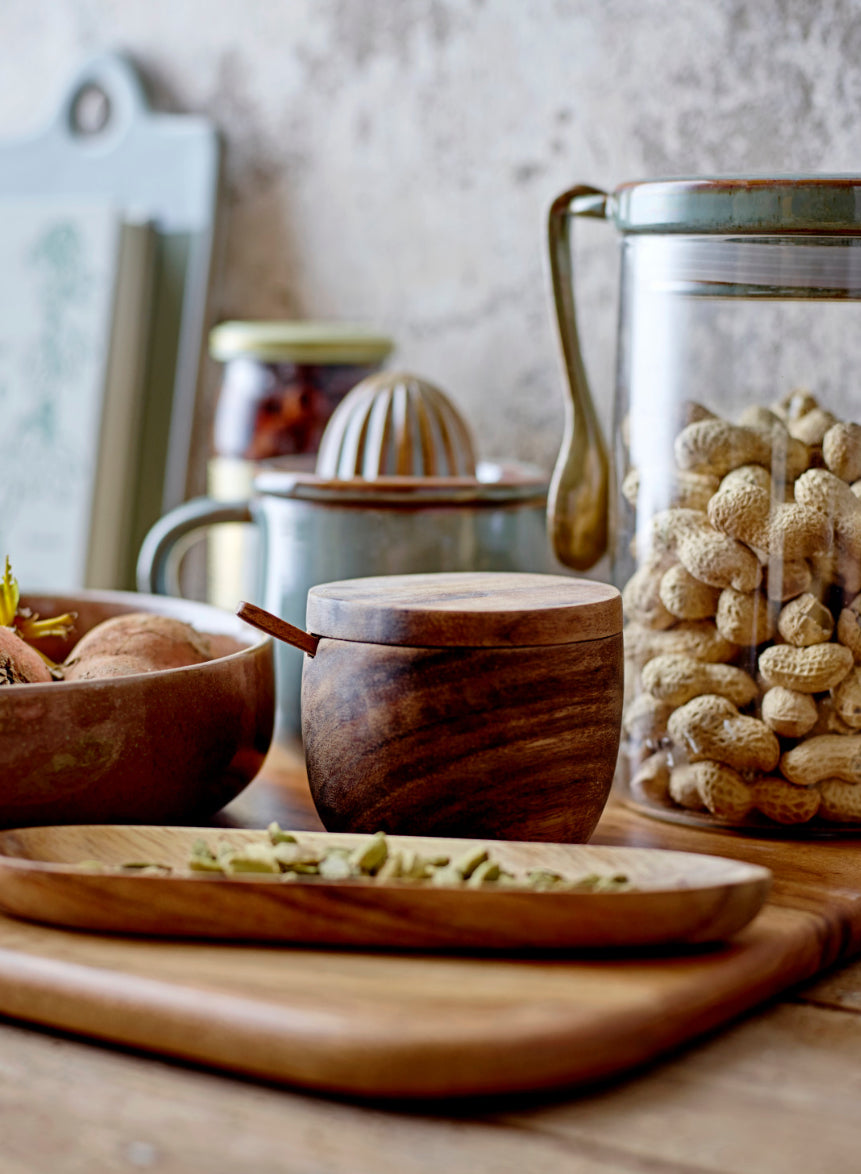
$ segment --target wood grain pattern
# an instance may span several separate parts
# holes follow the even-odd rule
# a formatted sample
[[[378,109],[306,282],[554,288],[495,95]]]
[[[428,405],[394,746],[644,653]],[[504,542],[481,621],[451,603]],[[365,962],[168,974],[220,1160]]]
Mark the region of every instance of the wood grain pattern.
[[[4,1014],[252,1075],[322,1090],[381,1096],[432,1097],[498,1093],[582,1083],[625,1070],[723,1022],[818,968],[821,921],[814,913],[768,907],[728,947],[691,953],[608,959],[486,958],[266,948],[100,936],[4,919],[0,922],[0,1009]]]
[[[165,1174],[232,1174],[253,1164],[258,1174],[304,1171],[335,1174],[565,1174],[777,1174],[855,1174],[861,1130],[857,1110],[858,1055],[861,1048],[861,1016],[784,1002],[624,1081],[579,1090],[578,1095],[518,1098],[469,1105],[395,1106],[309,1095],[128,1053],[6,1023],[0,1025],[0,1096],[4,1105],[3,1174],[49,1174],[80,1169],[99,1174],[144,1167]]]
[[[622,697],[622,636],[618,635],[581,643],[507,648],[409,648],[322,638],[314,658],[306,660],[303,673],[302,722],[309,783],[316,807],[327,830],[501,838],[563,842],[586,841],[594,829],[610,789],[618,747]]]
[[[773,891],[762,913],[725,948],[627,958],[468,958],[156,941],[61,930],[0,917],[0,1013],[225,1069],[328,1092],[429,1098],[569,1086],[589,1089],[597,1079],[644,1064],[861,949],[861,887],[857,866],[858,842],[803,845],[708,833],[645,819],[611,801],[592,842],[673,848],[753,861],[775,872]],[[592,1110],[587,1100],[547,1110],[547,1137],[569,1136],[572,1156],[584,1143],[601,1156],[601,1169],[678,1171],[681,1162],[719,1174],[740,1167],[765,1174],[809,1168],[796,1162],[740,1161],[702,1163],[702,1138],[718,1145],[729,1119],[737,1123],[731,1153],[747,1153],[761,1128],[785,1128],[803,1155],[838,1153],[847,1136],[833,1124],[812,1143],[808,1123],[799,1135],[785,1098],[800,1097],[832,1113],[838,1091],[855,1089],[850,1073],[858,1066],[843,1022],[826,1038],[830,1020],[805,1028],[795,1008],[783,1008],[793,1019],[770,1032],[764,1019],[746,1050],[719,1039],[650,1077],[605,1090]],[[299,760],[277,750],[266,773],[230,807],[234,811],[316,826]],[[431,1169],[421,1158],[423,1136],[435,1154],[462,1152],[442,1123],[425,1135],[416,1120],[401,1118],[404,1170]],[[366,1115],[354,1116],[344,1169],[366,1168],[379,1138]],[[516,1149],[527,1114],[502,1134],[532,1171],[543,1148]],[[498,1155],[482,1133],[470,1152],[479,1164]],[[683,1089],[691,1132],[687,1134],[677,1114]],[[803,1080],[817,1048],[817,1075],[810,1087]],[[558,1169],[559,1150],[555,1141],[545,1153]],[[316,1101],[298,1101],[295,1111],[311,1113]],[[240,1105],[239,1087],[219,1103]],[[619,1148],[617,1124],[626,1122],[625,1144]],[[839,991],[827,1016],[839,1014]]]
[[[313,586],[308,597],[307,626],[312,633],[338,639],[428,647],[495,647],[558,644],[600,639],[620,633],[622,620],[621,596],[616,588],[600,582],[553,575],[507,572],[469,572],[370,577]]]
[[[793,988],[778,1002],[616,1082],[593,1083],[586,1077],[575,1092],[427,1106],[314,1096],[136,1053],[8,1023],[0,1023],[0,1092],[4,1107],[3,1174],[47,1174],[75,1163],[94,1171],[148,1165],[166,1174],[203,1170],[224,1174],[249,1165],[266,1174],[290,1168],[332,1174],[494,1174],[510,1170],[555,1174],[562,1168],[584,1174],[728,1174],[854,1173],[861,1136],[857,1110],[858,1058],[861,1053],[861,963],[849,963],[810,984]],[[232,804],[225,819],[318,828],[298,754],[277,749],[261,777]],[[836,922],[826,914],[828,884],[856,892],[858,842],[817,847],[791,892],[806,892],[823,947],[856,919],[851,909]],[[669,829],[610,805],[595,838],[646,840]],[[86,935],[51,931],[46,958],[106,966],[124,975],[129,958],[78,954]],[[700,850],[707,841],[757,853],[757,841],[685,831],[684,846]],[[13,937],[16,928],[39,929],[0,918],[0,939],[5,950],[34,950],[35,942]],[[783,845],[777,883],[784,894],[794,851]],[[262,991],[247,968],[238,989],[259,1002]],[[357,1000],[367,999],[368,989],[353,975]],[[277,952],[288,974],[295,952]],[[234,961],[246,956],[245,948],[230,948]]]
[[[478,888],[367,880],[331,881],[313,878],[286,884],[278,876],[223,877],[187,872],[194,841],[203,835],[212,847],[224,843],[239,847],[268,837],[252,831],[224,831],[215,836],[207,829],[92,826],[23,829],[0,834],[0,908],[13,914],[60,926],[162,936],[421,949],[499,950],[634,947],[718,941],[731,937],[758,913],[771,881],[768,870],[709,857],[663,851],[566,845],[499,843],[492,848],[492,858],[522,881],[530,869],[545,868],[569,877],[626,875],[634,889],[624,892],[533,891],[493,885]],[[408,847],[428,857],[444,855],[453,859],[481,845],[474,841],[394,837],[390,848]],[[352,849],[369,838],[300,832],[301,846],[323,852],[338,844]],[[186,875],[157,875],[118,871],[127,861],[156,861]],[[107,873],[79,867],[81,861],[98,861],[114,871]]]
[[[193,822],[208,819],[244,788],[259,771],[271,742],[275,707],[275,686],[272,644],[220,609],[193,601],[129,592],[83,591],[70,596],[25,595],[21,602],[41,616],[77,613],[75,631],[67,638],[52,637],[39,642],[42,652],[61,663],[75,641],[109,617],[141,611],[175,617],[210,635],[214,659],[195,665],[121,677],[22,685],[0,689],[0,728],[2,779],[0,790],[0,827],[77,822]]]

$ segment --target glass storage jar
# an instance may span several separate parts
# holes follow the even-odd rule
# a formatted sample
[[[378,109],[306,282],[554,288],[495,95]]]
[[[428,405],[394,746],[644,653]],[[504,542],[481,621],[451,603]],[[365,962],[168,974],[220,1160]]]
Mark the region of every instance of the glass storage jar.
[[[278,457],[314,456],[329,417],[348,391],[362,379],[378,370],[393,348],[390,338],[346,323],[306,321],[228,321],[214,328],[210,335],[210,354],[224,365],[222,384],[216,407],[213,434],[214,455],[255,462]]]
[[[550,211],[550,249],[558,318],[571,389],[566,437],[553,479],[549,512],[557,556],[583,570],[610,544],[615,582],[623,589],[626,661],[625,707],[617,779],[629,802],[649,814],[698,825],[822,836],[861,825],[861,308],[861,178],[815,176],[652,181],[621,186],[611,195],[580,187],[562,195]],[[621,233],[621,285],[612,455],[604,447],[583,374],[574,319],[570,226],[573,215],[606,216]]]
[[[284,321],[225,321],[210,331],[210,355],[223,365],[223,375],[214,415],[211,456],[207,468],[208,495],[217,501],[234,502],[249,498],[255,476],[265,462],[278,461],[280,467],[313,472],[320,438],[333,411],[357,382],[379,370],[393,349],[392,339],[365,327],[339,322],[290,320]],[[207,599],[231,611],[239,600],[256,593],[257,538],[252,529],[234,523],[216,530],[208,540]]]

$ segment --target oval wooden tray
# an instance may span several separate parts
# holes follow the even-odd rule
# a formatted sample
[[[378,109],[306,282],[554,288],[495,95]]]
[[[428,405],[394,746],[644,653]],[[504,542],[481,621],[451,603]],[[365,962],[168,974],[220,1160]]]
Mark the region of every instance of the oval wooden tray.
[[[211,845],[266,840],[265,833],[246,830],[94,825],[27,828],[0,832],[0,908],[16,916],[65,927],[138,935],[408,949],[567,949],[636,948],[717,941],[735,934],[757,914],[769,892],[771,873],[765,868],[711,856],[664,850],[500,841],[482,842],[502,866],[518,875],[534,868],[548,868],[573,878],[592,873],[625,873],[636,889],[613,892],[540,891],[505,888],[438,887],[406,881],[330,881],[314,878],[286,884],[278,876],[226,877],[209,874],[165,875],[81,869],[81,861],[98,860],[110,868],[142,859],[185,869],[193,841],[203,836]],[[476,841],[391,836],[391,845],[407,844],[425,854],[456,854]],[[299,832],[299,843],[353,846],[369,838],[361,835]]]

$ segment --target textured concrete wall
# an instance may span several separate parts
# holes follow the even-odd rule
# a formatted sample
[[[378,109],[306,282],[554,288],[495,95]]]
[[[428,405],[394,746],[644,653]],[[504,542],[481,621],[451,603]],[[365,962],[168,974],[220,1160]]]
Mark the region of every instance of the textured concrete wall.
[[[481,455],[520,457],[551,466],[559,444],[563,402],[560,367],[549,313],[543,218],[551,198],[575,180],[613,186],[621,180],[665,174],[783,170],[861,170],[861,5],[846,0],[428,0],[2,0],[0,10],[0,136],[34,127],[49,113],[65,79],[83,56],[115,46],[132,52],[153,82],[160,105],[211,114],[226,135],[228,236],[216,301],[217,317],[323,316],[367,320],[395,334],[400,363],[437,381],[453,395],[476,430]],[[612,381],[617,247],[607,226],[587,225],[579,238],[581,321],[587,360],[605,420]]]

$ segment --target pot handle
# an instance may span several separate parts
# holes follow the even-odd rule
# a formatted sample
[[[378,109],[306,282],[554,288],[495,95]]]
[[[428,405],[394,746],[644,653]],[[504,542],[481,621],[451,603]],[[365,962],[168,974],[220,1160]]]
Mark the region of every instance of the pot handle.
[[[183,503],[167,513],[155,523],[146,535],[141,546],[136,569],[137,590],[142,593],[182,596],[177,569],[183,553],[199,531],[216,524],[231,522],[252,523],[253,519],[249,501],[222,502],[208,497],[198,497]]]
[[[574,302],[571,217],[576,216],[607,218],[607,193],[593,187],[578,185],[553,200],[548,217],[548,244],[555,312],[569,393],[565,402],[565,421],[562,443],[550,483],[547,512],[549,537],[557,558],[564,564],[576,570],[587,570],[599,560],[609,546],[609,462],[607,450],[586,378],[577,331]]]

